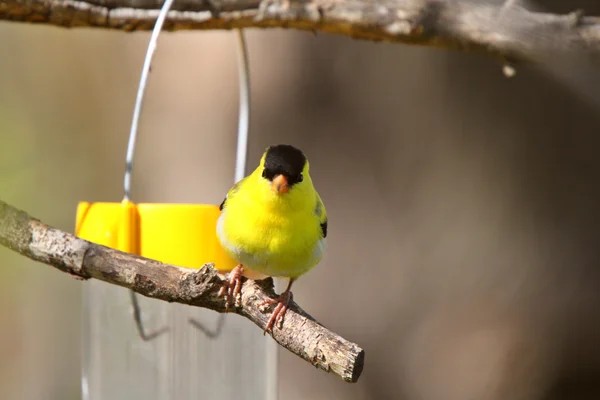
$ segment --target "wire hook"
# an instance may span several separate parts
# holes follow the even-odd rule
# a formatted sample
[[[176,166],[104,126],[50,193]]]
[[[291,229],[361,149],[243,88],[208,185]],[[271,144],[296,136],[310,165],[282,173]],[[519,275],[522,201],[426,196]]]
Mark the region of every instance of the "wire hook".
[[[238,32],[238,59],[239,91],[240,98],[239,107],[238,134],[235,171],[234,180],[235,184],[246,176],[246,168],[248,149],[248,140],[250,109],[250,86],[249,59],[247,45],[243,31],[239,28]]]

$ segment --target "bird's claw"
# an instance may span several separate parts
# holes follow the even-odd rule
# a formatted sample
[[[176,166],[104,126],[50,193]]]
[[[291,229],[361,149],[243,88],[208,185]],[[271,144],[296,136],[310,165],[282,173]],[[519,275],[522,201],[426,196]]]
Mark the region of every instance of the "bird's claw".
[[[241,304],[241,290],[242,284],[241,279],[243,275],[244,270],[242,265],[240,264],[230,271],[227,280],[223,284],[218,293],[218,297],[225,296],[225,301],[226,311],[228,311],[231,305],[233,298],[233,304],[238,308]]]
[[[270,329],[272,333],[273,326],[277,325],[281,329],[283,322],[283,318],[288,308],[289,302],[293,299],[293,295],[291,291],[286,291],[276,298],[272,299],[268,299],[259,304],[258,306],[261,311],[265,311],[268,305],[277,304],[264,330],[263,334],[266,334]]]

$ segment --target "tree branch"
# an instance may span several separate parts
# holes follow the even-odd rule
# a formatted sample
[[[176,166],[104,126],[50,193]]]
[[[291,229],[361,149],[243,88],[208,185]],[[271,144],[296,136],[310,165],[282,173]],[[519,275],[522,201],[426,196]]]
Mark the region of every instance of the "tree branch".
[[[165,24],[165,30],[204,29],[225,29],[254,27],[267,28],[290,28],[339,34],[359,39],[395,42],[481,52],[507,59],[525,59],[539,53],[551,54],[578,51],[598,56],[600,49],[600,17],[585,17],[579,12],[563,15],[531,12],[519,7],[506,8],[457,0],[193,0],[177,0]],[[152,29],[158,14],[161,0],[0,0],[0,20],[51,24],[66,27],[99,27],[129,31]]]
[[[0,200],[0,244],[36,261],[50,265],[79,279],[93,278],[128,288],[144,296],[206,308],[219,312],[225,312],[225,303],[222,297],[217,297],[217,293],[225,279],[210,265],[205,265],[199,271],[170,265],[108,248],[78,238],[70,234],[45,225],[27,214],[5,203]],[[272,335],[276,342],[316,367],[339,376],[347,382],[356,382],[362,372],[364,361],[364,350],[325,328],[292,301],[281,328],[274,328]],[[241,306],[229,310],[250,320],[263,330],[270,316],[259,311],[258,304],[275,295],[271,278],[261,281],[243,279]]]

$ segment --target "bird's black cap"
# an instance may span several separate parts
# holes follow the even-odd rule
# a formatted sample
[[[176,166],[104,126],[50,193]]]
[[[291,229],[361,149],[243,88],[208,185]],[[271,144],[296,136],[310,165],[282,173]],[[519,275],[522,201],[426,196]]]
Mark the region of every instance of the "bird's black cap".
[[[270,146],[267,150],[264,164],[263,177],[264,177],[272,181],[276,175],[283,174],[288,178],[288,183],[292,185],[302,180],[301,174],[306,162],[306,157],[302,151],[290,145],[281,144],[281,145]]]

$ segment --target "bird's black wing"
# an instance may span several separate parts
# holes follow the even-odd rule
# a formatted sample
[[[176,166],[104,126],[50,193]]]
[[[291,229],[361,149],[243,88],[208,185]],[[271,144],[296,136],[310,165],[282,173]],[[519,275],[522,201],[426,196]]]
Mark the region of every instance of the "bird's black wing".
[[[328,223],[327,219],[322,223],[320,224],[322,232],[323,239],[327,237],[327,229]]]
[[[320,225],[322,233],[322,237],[326,239],[327,235],[328,221],[326,211],[323,203],[320,197],[317,192],[317,195],[315,210],[314,209],[315,214],[320,220]]]
[[[233,185],[231,189],[230,189],[222,202],[219,207],[220,212],[221,211],[225,208],[227,200],[239,189],[240,185],[246,178],[244,178]]]

